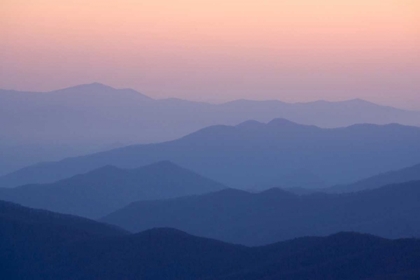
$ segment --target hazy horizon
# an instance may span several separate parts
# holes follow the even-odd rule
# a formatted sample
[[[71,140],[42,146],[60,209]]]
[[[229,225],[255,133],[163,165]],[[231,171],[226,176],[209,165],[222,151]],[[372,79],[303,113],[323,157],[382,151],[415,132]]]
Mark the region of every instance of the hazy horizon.
[[[403,110],[414,111],[420,111],[420,108],[405,108],[401,106],[396,105],[377,102],[370,100],[358,97],[332,100],[324,99],[318,99],[299,101],[287,101],[277,98],[258,99],[258,97],[243,98],[239,96],[238,98],[226,99],[223,100],[205,99],[183,98],[175,96],[154,97],[143,91],[127,87],[117,87],[111,86],[107,84],[98,82],[89,82],[91,83],[72,85],[66,87],[43,91],[21,90],[16,89],[12,88],[0,88],[0,90],[34,93],[47,93],[58,92],[62,90],[66,90],[83,86],[88,86],[93,85],[109,87],[113,89],[120,90],[133,90],[141,95],[151,98],[154,100],[159,101],[171,99],[177,99],[194,102],[199,102],[217,105],[221,105],[227,103],[235,101],[241,101],[241,100],[261,102],[277,101],[290,104],[306,104],[320,102],[335,103],[356,101],[357,100],[364,102],[372,103],[376,105],[387,106]]]
[[[376,103],[409,109],[420,109],[420,84],[417,79],[420,68],[420,22],[417,16],[420,12],[420,4],[415,1],[376,0],[336,1],[329,0],[267,1],[237,3],[222,1],[159,0],[138,2],[130,0],[114,1],[55,1],[49,0],[17,1],[5,0],[0,5],[0,34],[2,41],[0,48],[0,88],[33,91],[47,91],[95,81],[119,88],[132,88],[154,98],[172,97],[200,101],[221,102],[238,99],[268,100],[275,99],[287,102],[305,102],[317,100],[337,101],[359,98]]]

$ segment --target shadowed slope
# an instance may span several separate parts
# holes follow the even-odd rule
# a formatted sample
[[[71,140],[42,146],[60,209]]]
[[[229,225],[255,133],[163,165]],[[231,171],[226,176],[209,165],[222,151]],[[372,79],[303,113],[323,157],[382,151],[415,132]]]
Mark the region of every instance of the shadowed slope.
[[[170,280],[181,279],[185,280],[206,279],[220,280],[225,279],[347,279],[383,279],[387,276],[399,275],[399,279],[407,279],[408,274],[414,278],[420,276],[420,241],[412,239],[392,241],[371,236],[352,233],[342,233],[323,238],[302,238],[261,247],[252,248],[224,243],[219,241],[192,236],[180,231],[168,228],[154,229],[137,234],[106,237],[91,235],[80,236],[80,232],[75,229],[64,230],[61,226],[51,224],[47,227],[42,224],[28,224],[22,221],[10,221],[0,216],[0,272],[0,276],[5,279],[31,279],[36,280],[69,279],[97,279],[108,280],[119,279]]]
[[[420,164],[406,168],[400,170],[387,172],[385,173],[379,174],[369,178],[361,180],[355,183],[347,185],[340,185],[329,188],[321,190],[330,193],[334,193],[355,192],[365,190],[378,188],[386,185],[402,183],[412,181],[416,181],[420,180]]]
[[[218,239],[229,242],[250,245],[259,245],[304,236],[319,235],[323,236],[342,231],[352,231],[368,233],[390,238],[411,237],[420,237],[420,185],[420,181],[398,185],[392,185],[375,190],[343,195],[336,195],[318,194],[303,196],[294,195],[278,189],[272,189],[261,193],[255,194],[234,190],[226,190],[206,195],[182,198],[164,201],[136,202],[103,218],[102,221],[117,225],[131,231],[136,232],[156,227],[173,227],[195,235]]]
[[[22,204],[26,206],[51,210],[57,212],[73,214],[93,218],[98,218],[137,200],[160,199],[171,198],[195,194],[201,194],[219,190],[225,188],[223,185],[166,161],[131,170],[117,168],[112,166],[106,166],[88,173],[50,184],[40,185],[27,185],[10,189],[0,189],[0,198]]]

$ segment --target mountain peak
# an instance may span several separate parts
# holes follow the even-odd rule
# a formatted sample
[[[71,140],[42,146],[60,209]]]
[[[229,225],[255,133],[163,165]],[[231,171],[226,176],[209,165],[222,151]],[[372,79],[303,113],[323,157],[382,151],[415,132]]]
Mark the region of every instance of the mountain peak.
[[[301,126],[303,125],[299,124],[296,123],[283,118],[278,118],[274,119],[267,124],[269,126],[274,126],[291,127],[296,127]]]
[[[166,227],[155,227],[157,228],[152,228],[141,232],[136,234],[138,236],[146,236],[161,237],[165,238],[172,237],[192,237],[192,236],[185,232],[174,228]]]
[[[94,82],[92,83],[82,85],[84,84],[81,85],[83,86],[92,87],[107,88],[113,88],[109,86],[98,82]]]
[[[129,88],[119,89],[103,84],[95,82],[96,83],[84,84],[78,85],[50,92],[66,97],[83,97],[82,101],[84,102],[87,100],[84,98],[91,96],[95,102],[99,98],[106,98],[114,100],[113,102],[119,102],[119,100],[129,100],[129,102],[138,101],[148,101],[155,100],[133,89]],[[123,96],[126,98],[119,98]]]
[[[263,191],[259,193],[258,194],[258,195],[263,196],[277,197],[281,196],[294,197],[296,196],[292,193],[279,188],[274,187]]]
[[[291,121],[283,118],[277,118],[275,119],[274,119],[268,123],[267,122],[267,126],[272,127],[278,128],[293,129],[322,129],[318,127],[313,125],[309,125],[297,123]]]
[[[249,192],[244,190],[232,188],[226,188],[221,190],[207,194],[206,196],[225,197],[239,197],[244,196],[248,197],[253,195]]]
[[[352,104],[350,105],[367,106],[373,106],[377,107],[380,106],[376,104],[366,100],[359,98],[355,98],[353,99],[347,100],[340,103]]]
[[[93,91],[102,90],[100,91],[107,90],[117,90],[114,88],[97,82],[93,82],[95,83],[83,84],[74,86],[58,90],[57,90],[58,92],[65,91],[76,91],[74,90],[83,91]]]
[[[255,120],[250,120],[243,122],[235,126],[238,128],[251,128],[260,127],[264,124]]]

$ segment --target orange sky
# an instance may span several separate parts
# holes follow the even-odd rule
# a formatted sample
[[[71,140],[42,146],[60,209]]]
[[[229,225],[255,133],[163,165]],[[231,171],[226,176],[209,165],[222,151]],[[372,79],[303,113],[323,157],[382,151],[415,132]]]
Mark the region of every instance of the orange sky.
[[[157,98],[174,96],[188,99],[218,101],[240,98],[261,99],[278,99],[286,101],[340,100],[358,97],[385,104],[420,109],[420,19],[420,0],[306,0],[283,1],[161,0],[72,0],[1,0],[0,7],[0,87],[27,90],[47,90],[96,81],[118,87],[131,87]]]

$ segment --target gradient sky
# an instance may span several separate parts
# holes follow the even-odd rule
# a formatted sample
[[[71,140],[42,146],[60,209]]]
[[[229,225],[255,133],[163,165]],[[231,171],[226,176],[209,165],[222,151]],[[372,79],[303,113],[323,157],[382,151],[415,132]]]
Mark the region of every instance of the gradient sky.
[[[379,103],[420,110],[420,0],[295,0],[291,1],[163,0],[0,0],[0,88],[45,91],[84,83],[99,82],[118,87],[131,87],[155,98],[177,97],[195,100],[220,101],[242,98],[253,99],[279,99],[285,101],[339,100],[362,98]]]

